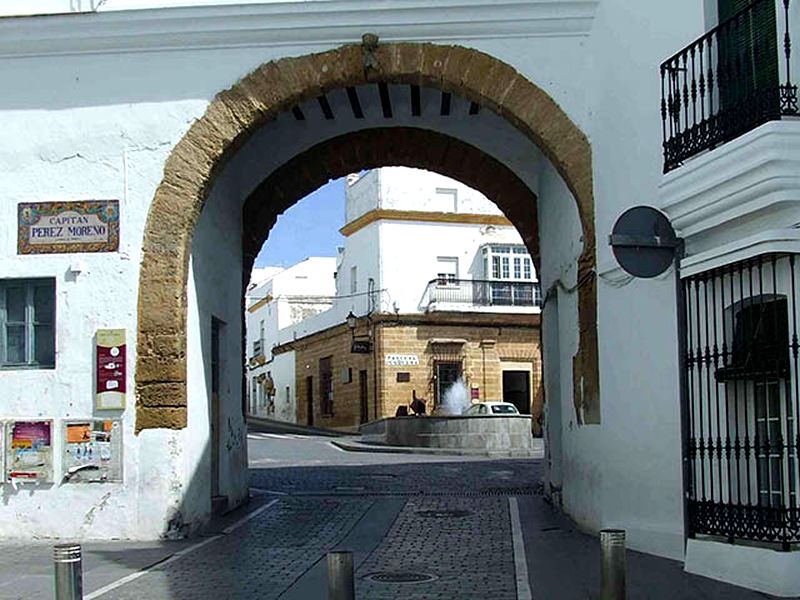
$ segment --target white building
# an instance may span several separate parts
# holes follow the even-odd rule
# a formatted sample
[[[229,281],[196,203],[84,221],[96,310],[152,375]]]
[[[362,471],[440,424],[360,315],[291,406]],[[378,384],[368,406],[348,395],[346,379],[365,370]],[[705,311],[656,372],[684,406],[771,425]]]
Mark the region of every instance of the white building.
[[[271,348],[345,323],[347,316],[365,317],[380,314],[412,315],[434,311],[470,312],[479,323],[481,313],[540,313],[540,295],[532,260],[519,234],[496,205],[481,193],[453,179],[432,172],[402,167],[384,167],[348,177],[344,203],[345,223],[340,231],[345,237],[344,246],[338,249],[334,278],[332,274],[333,259],[306,259],[250,291],[248,306],[248,371],[251,413],[295,422],[297,411],[295,353],[291,351],[272,356]],[[528,395],[536,394],[532,388],[539,363],[529,365]],[[300,276],[309,288],[289,288]],[[308,263],[313,260],[321,267],[315,272]],[[335,297],[325,296],[323,292],[331,292],[335,280]],[[308,298],[311,289],[318,290],[317,298]],[[265,388],[274,396],[267,400]],[[310,307],[301,314],[300,305]],[[284,291],[276,294],[278,284]]]
[[[427,171],[402,167],[386,167],[372,170],[357,179],[350,179],[345,196],[345,224],[340,231],[346,238],[337,255],[335,300],[330,310],[284,329],[278,338],[281,343],[342,323],[349,313],[359,316],[377,312],[409,314],[438,310],[458,309],[485,312],[539,312],[535,269],[518,233],[496,205],[479,192],[451,178]],[[458,293],[447,294],[447,281],[463,281]],[[471,285],[472,281],[488,283],[485,291]],[[513,290],[503,288],[502,282],[519,283]]]
[[[293,377],[294,365],[286,362],[290,357],[276,359],[272,354],[272,348],[278,344],[280,330],[301,322],[314,315],[330,309],[335,291],[335,259],[326,257],[310,257],[288,268],[275,268],[268,272],[254,270],[254,275],[266,275],[257,283],[250,284],[246,297],[247,366],[248,412],[253,415],[294,422],[295,401],[286,372],[290,368]]]
[[[87,2],[36,2],[42,12],[67,13],[76,7],[95,12],[0,19],[0,129],[3,133],[0,268],[3,290],[0,418],[8,422],[0,534],[6,537],[150,537],[183,533],[207,519],[214,504],[233,506],[246,499],[242,291],[254,258],[279,213],[333,177],[388,164],[427,168],[463,181],[496,200],[540,263],[545,384],[548,401],[548,491],[583,528],[623,527],[632,548],[685,561],[687,568],[775,594],[800,595],[800,519],[791,471],[796,468],[797,365],[794,338],[798,203],[797,42],[800,1],[759,0],[751,7],[734,0],[546,0],[510,2],[393,0],[355,4],[349,0],[265,2],[148,1],[144,10],[129,10],[134,1]],[[607,241],[618,215],[638,203],[662,207],[687,245],[681,273],[691,286],[693,332],[676,327],[677,298],[672,273],[650,280],[631,280],[618,267]],[[98,482],[75,476],[74,434],[103,444],[107,425],[125,450]],[[764,346],[749,323],[770,311],[780,332],[785,297],[789,360],[767,348],[774,368],[742,358],[740,348]],[[29,13],[32,2],[2,2],[3,15]],[[690,370],[685,398],[680,387],[682,366]],[[682,339],[695,355],[678,356]]]

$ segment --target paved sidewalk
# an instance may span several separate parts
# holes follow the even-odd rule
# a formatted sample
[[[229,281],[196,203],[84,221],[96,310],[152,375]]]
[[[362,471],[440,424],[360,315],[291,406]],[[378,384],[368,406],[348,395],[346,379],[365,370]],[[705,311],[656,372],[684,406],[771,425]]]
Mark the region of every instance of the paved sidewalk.
[[[584,600],[598,598],[600,560],[598,539],[579,532],[571,521],[553,510],[540,495],[541,461],[416,457],[403,462],[377,454],[372,463],[269,467],[250,470],[254,496],[249,505],[214,523],[204,536],[181,542],[127,543],[84,543],[84,590],[91,600],[249,600],[253,599],[318,600],[326,599],[326,553],[332,550],[353,550],[358,599],[365,600],[504,600],[523,599],[528,586],[535,600]],[[770,597],[685,573],[680,563],[630,551],[628,558],[629,598],[663,600],[756,600]],[[52,600],[52,541],[27,544],[0,544],[0,600]],[[328,456],[349,460],[347,453],[303,440],[270,438],[250,440],[275,457],[279,444]],[[515,525],[515,505],[519,510],[519,526]]]
[[[600,546],[598,538],[580,532],[573,522],[554,510],[541,496],[520,498],[520,513],[532,590],[534,599],[582,600],[597,599],[600,587]],[[626,554],[628,597],[632,600],[760,600],[776,597],[737,587],[685,572],[680,562],[628,550]]]
[[[90,542],[82,544],[84,593],[87,594],[131,574],[167,559],[175,553],[197,542],[197,540],[172,542]],[[0,546],[0,600],[52,600],[54,596],[53,544],[58,541],[38,541],[29,543],[3,542]]]
[[[191,549],[201,538],[185,542],[85,544],[85,584],[86,594],[137,570],[154,564],[145,574],[100,596],[100,600],[243,600],[248,599],[325,600],[325,554],[332,549],[353,549],[356,568],[357,598],[372,600],[406,599],[411,600],[514,600],[517,596],[507,496],[473,497],[420,495],[411,497],[284,497],[229,535],[223,535],[202,547]],[[595,538],[579,532],[536,495],[518,496],[531,590],[534,599],[581,600],[597,598],[599,587],[599,544]],[[684,573],[677,562],[632,552],[628,556],[629,599],[696,600],[700,599],[753,600],[771,597]],[[51,543],[0,545],[0,599],[52,599]],[[172,553],[190,548],[179,560],[163,562]],[[393,582],[390,578],[415,576],[422,581]]]

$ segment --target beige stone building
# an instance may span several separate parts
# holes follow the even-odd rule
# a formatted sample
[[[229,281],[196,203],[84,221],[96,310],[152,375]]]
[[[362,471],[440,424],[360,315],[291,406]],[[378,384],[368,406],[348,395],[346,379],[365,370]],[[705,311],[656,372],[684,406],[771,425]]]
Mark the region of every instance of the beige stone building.
[[[534,433],[540,432],[542,411],[541,366],[539,348],[540,314],[521,314],[466,312],[432,312],[407,315],[378,314],[358,319],[353,329],[344,323],[273,348],[273,354],[295,352],[297,403],[297,422],[316,426],[350,428],[377,418],[395,415],[398,407],[410,405],[414,393],[425,400],[429,412],[438,405],[446,387],[462,376],[473,400],[504,400],[512,402],[523,412],[534,414]]]

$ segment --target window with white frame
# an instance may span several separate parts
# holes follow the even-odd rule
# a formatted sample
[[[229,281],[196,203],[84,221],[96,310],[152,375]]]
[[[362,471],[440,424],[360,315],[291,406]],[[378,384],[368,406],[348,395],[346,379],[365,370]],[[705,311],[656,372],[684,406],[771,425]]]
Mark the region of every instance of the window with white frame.
[[[357,291],[357,266],[352,266],[350,270],[350,293],[354,295]]]
[[[536,297],[533,269],[531,259],[525,246],[518,244],[488,244],[482,248],[484,276],[488,281],[481,293],[490,304],[530,306],[534,304]]]
[[[456,189],[448,188],[436,188],[435,192],[436,194],[436,200],[434,206],[444,212],[458,212],[458,197]]]
[[[458,280],[458,257],[437,257],[437,282],[439,286],[456,285]]]
[[[6,368],[51,368],[55,366],[55,279],[24,279],[0,280],[0,366]]]
[[[485,279],[500,280],[533,281],[533,272],[531,259],[526,248],[521,245],[493,245],[484,246],[483,251]]]

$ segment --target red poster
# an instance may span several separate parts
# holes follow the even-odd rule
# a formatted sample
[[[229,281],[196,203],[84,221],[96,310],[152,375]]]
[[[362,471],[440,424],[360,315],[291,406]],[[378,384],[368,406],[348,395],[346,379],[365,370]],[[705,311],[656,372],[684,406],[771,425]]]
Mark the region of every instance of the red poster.
[[[98,330],[96,338],[96,385],[97,409],[124,409],[126,390],[126,355],[125,330]]]
[[[109,348],[97,346],[97,389],[98,393],[110,391],[125,393],[126,391],[125,369],[126,353],[126,346],[122,345]]]

